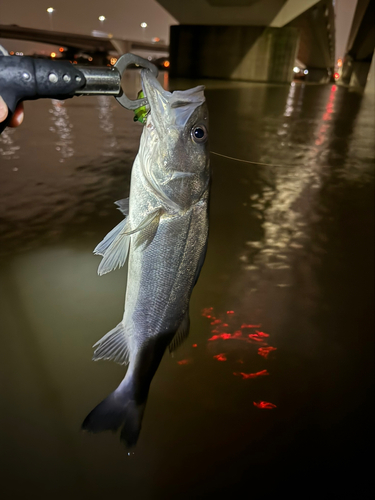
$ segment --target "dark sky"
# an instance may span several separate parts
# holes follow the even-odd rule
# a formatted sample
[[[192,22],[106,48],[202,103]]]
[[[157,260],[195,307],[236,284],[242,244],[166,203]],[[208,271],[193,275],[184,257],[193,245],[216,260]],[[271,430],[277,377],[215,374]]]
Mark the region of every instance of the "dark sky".
[[[52,14],[53,28],[57,31],[74,32],[86,34],[91,34],[91,30],[102,30],[117,37],[134,40],[149,40],[154,37],[159,37],[169,43],[169,26],[178,22],[154,0],[12,0],[0,0],[0,24],[17,24],[21,26],[44,29],[50,29],[50,19],[46,9],[52,7],[57,10]],[[343,57],[352,19],[357,2],[357,0],[336,0],[336,57]],[[28,51],[32,48],[43,48],[40,44],[36,45],[25,42],[3,40],[2,42],[8,50],[19,50]],[[107,18],[102,25],[98,19],[101,14]],[[148,26],[144,31],[140,26],[141,22],[146,22]],[[50,51],[51,47],[45,46],[46,52]]]

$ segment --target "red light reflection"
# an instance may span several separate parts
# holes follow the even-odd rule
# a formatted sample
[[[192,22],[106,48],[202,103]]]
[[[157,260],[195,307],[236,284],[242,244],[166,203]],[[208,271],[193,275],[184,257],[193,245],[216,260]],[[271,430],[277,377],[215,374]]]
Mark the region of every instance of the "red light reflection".
[[[207,341],[234,340],[244,342],[251,345],[258,344],[255,349],[249,348],[253,355],[256,348],[256,353],[266,360],[271,352],[277,350],[277,347],[268,346],[268,339],[271,335],[260,330],[262,324],[242,323],[240,327],[236,320],[237,318],[233,310],[226,311],[227,318],[222,314],[218,314],[219,318],[215,317],[215,312],[213,307],[202,309],[202,316],[210,319],[211,329],[211,336]],[[253,379],[270,375],[267,369],[256,372],[249,373],[245,372],[232,372],[234,375],[242,378],[242,380]],[[254,406],[261,409],[271,409],[276,408],[276,405],[266,401],[253,401]],[[332,87],[330,98],[325,111],[330,115],[333,111],[333,94],[335,90]],[[228,361],[227,354],[223,352],[213,355],[213,359],[221,362]],[[243,352],[236,354],[236,357],[231,362],[244,364],[249,362],[243,359]],[[236,342],[232,346],[234,351],[240,350],[241,345]],[[178,364],[188,364],[192,360],[180,360]],[[212,346],[215,350],[219,344],[213,344]],[[240,368],[246,370],[248,366],[244,366]],[[323,116],[323,121],[328,117]],[[194,348],[198,344],[193,344]],[[226,349],[230,347],[226,345]],[[209,349],[211,351],[211,344]]]
[[[212,325],[219,324],[223,322],[219,319],[216,319],[210,323]]]
[[[188,359],[184,359],[176,362],[180,365],[184,365],[192,363],[190,362],[192,361]]]
[[[213,358],[218,360],[219,361],[227,361],[227,359],[225,355],[225,353],[220,353],[222,354],[214,355]]]
[[[269,337],[269,334],[266,333],[261,331],[256,330],[256,333],[261,337]]]
[[[202,309],[202,315],[212,320],[209,323],[215,327],[211,330],[212,336],[207,340],[209,341],[234,339],[244,341],[248,343],[257,342],[261,342],[265,345],[267,345],[265,339],[270,335],[257,329],[262,325],[258,324],[252,324],[242,323],[241,328],[231,333],[222,330],[230,326],[228,323],[224,323],[221,319],[216,318],[212,307]],[[244,335],[243,329],[256,329],[255,332],[245,336]],[[229,310],[225,313],[229,315],[234,314],[234,310]]]
[[[236,372],[232,373],[236,376],[240,376],[241,375],[244,380],[247,379],[253,379],[258,377],[263,376],[269,375],[269,372],[267,370],[263,370],[255,373],[247,373],[239,372],[241,373]]]
[[[330,92],[329,98],[327,103],[325,111],[322,117],[322,122],[327,122],[331,120],[331,115],[334,111],[334,107],[335,93],[337,89],[337,85],[332,85]],[[317,135],[319,136],[317,138],[314,143],[318,146],[322,145],[326,140],[328,127],[328,123],[322,123]]]
[[[260,401],[258,402],[253,402],[254,406],[261,409],[273,409],[277,407],[277,406],[269,402],[264,401]]]
[[[213,335],[212,337],[208,339],[208,341],[219,340],[217,339],[222,339],[226,340],[227,339],[232,338],[232,335],[228,333],[224,333],[217,335]]]
[[[277,350],[277,348],[269,346],[267,347],[262,347],[258,348],[258,354],[266,359],[270,353],[271,352]]]
[[[196,348],[197,346],[197,344],[193,344],[192,347]]]
[[[269,334],[260,331],[256,331],[256,333],[250,334],[247,336],[251,339],[255,341],[260,342],[264,341],[264,338],[269,337]]]
[[[205,317],[210,318],[212,317],[213,307],[208,307],[210,308],[206,308],[202,310],[202,316]]]
[[[248,337],[253,340],[258,342],[262,342],[263,340],[262,338],[257,335],[259,334],[249,334]]]

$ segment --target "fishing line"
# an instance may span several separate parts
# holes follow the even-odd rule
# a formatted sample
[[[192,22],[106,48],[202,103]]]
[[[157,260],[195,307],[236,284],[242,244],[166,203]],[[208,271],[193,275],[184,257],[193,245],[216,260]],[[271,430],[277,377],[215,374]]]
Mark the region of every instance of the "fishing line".
[[[215,152],[211,151],[210,153],[218,156],[233,160],[240,162],[257,165],[275,167],[286,167],[287,165],[270,164],[246,160],[241,159],[225,155]]]

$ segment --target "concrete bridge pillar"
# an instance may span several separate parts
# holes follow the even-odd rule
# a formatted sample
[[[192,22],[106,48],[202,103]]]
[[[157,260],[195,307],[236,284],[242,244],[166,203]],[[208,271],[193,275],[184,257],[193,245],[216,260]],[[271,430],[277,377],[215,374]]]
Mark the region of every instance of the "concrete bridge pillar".
[[[351,79],[350,77],[349,87],[358,88],[364,89],[366,85],[367,81],[368,74],[370,69],[371,62],[367,62],[355,61],[352,66]]]
[[[343,70],[341,77],[342,83],[348,85],[352,88],[365,89],[368,78],[371,65],[371,61],[356,61],[351,57],[347,55],[344,60]]]
[[[171,26],[170,37],[170,76],[175,77],[198,78],[212,78],[266,82],[290,82],[293,78],[293,69],[298,49],[299,37],[299,30],[292,27],[275,28],[256,26],[177,25]]]

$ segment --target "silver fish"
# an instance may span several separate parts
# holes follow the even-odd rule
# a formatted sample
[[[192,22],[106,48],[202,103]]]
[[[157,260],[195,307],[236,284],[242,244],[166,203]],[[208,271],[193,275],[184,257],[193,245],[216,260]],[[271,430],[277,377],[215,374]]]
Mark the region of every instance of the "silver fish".
[[[130,198],[116,202],[126,218],[112,230],[93,252],[103,256],[97,273],[104,274],[123,265],[128,258],[127,285],[123,320],[95,344],[94,360],[111,359],[121,364],[129,364],[125,377],[116,390],[90,412],[82,424],[83,429],[93,432],[108,430],[116,431],[122,426],[121,438],[129,447],[137,443],[151,381],[167,347],[173,352],[189,334],[189,300],[205,258],[208,233],[208,206],[210,175],[208,139],[208,113],[202,86],[183,91],[167,92],[148,70],[142,70],[142,87],[151,107],[140,141],[140,147],[132,168]]]

